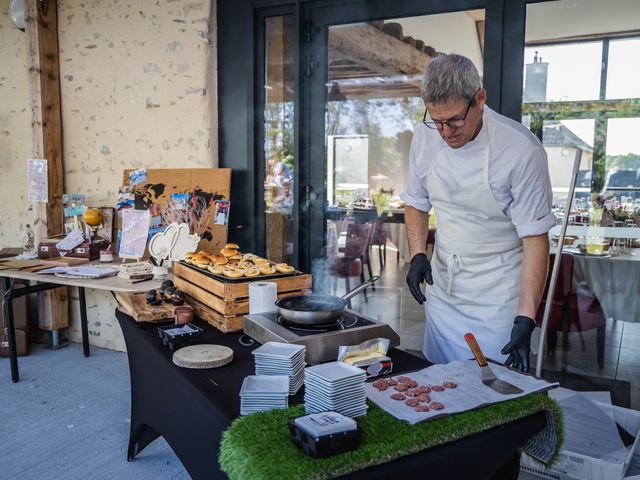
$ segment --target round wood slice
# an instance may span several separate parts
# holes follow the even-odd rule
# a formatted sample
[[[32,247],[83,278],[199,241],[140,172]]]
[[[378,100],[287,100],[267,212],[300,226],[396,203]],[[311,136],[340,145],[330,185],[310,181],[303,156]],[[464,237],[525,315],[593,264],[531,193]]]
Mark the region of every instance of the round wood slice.
[[[213,368],[222,366],[230,362],[233,358],[233,350],[225,346],[210,344],[204,344],[200,345],[195,345],[184,347],[176,351],[173,355],[173,364],[184,368],[201,369]]]

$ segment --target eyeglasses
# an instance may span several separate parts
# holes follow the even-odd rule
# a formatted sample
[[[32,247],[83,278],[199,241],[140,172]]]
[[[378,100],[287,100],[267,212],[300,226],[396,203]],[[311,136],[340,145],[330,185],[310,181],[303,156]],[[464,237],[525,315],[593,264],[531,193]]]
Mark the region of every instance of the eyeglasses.
[[[428,116],[428,111],[426,108],[423,118],[423,124],[429,128],[439,130],[443,130],[445,124],[452,129],[456,129],[460,128],[464,126],[466,117],[470,109],[475,98],[476,91],[472,97],[469,101],[467,108],[462,118],[455,119],[457,118],[441,121],[426,120]]]

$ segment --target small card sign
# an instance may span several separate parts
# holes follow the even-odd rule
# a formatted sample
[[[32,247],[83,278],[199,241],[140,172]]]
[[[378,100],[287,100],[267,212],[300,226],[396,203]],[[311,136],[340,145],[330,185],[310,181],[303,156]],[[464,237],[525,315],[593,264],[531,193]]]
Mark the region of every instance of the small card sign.
[[[48,171],[47,160],[43,159],[27,159],[28,167],[28,198],[30,202],[48,202]]]
[[[85,239],[84,235],[80,229],[74,229],[62,240],[56,244],[56,247],[62,256],[75,247],[81,244]]]
[[[149,210],[143,210],[127,209],[122,211],[122,236],[120,241],[119,256],[125,258],[143,258],[148,237],[150,216]]]

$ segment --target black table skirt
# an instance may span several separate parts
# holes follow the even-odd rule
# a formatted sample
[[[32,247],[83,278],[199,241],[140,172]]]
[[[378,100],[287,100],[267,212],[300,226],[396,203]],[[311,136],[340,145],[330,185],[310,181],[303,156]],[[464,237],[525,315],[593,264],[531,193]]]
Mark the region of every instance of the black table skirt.
[[[227,478],[219,469],[217,458],[222,433],[240,413],[239,391],[244,378],[254,373],[252,350],[258,346],[246,347],[239,344],[240,333],[225,334],[198,319],[195,323],[205,330],[197,343],[213,343],[230,347],[234,352],[234,360],[223,367],[203,370],[183,369],[172,364],[172,352],[161,344],[157,331],[158,324],[137,323],[129,316],[117,310],[116,315],[123,332],[128,354],[131,382],[131,428],[127,459],[132,460],[151,442],[162,434],[194,479]],[[357,479],[392,478],[397,475],[422,473],[432,478],[462,478],[489,479],[506,463],[506,468],[517,469],[512,464],[517,450],[532,435],[543,428],[546,423],[545,414],[541,412],[515,422],[454,442],[411,455],[383,465],[366,469],[348,477]],[[391,353],[395,372],[405,372],[425,368],[427,362],[395,348]],[[289,403],[302,403],[302,390]],[[502,472],[494,478],[505,478]]]

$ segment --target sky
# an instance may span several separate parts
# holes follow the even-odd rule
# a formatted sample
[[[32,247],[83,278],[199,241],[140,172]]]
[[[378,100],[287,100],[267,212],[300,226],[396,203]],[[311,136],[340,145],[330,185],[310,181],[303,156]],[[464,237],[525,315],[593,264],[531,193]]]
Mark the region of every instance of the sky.
[[[600,66],[602,54],[602,42],[590,42],[567,45],[543,46],[527,48],[525,52],[525,63],[531,63],[536,50],[544,63],[548,61],[547,101],[573,101],[598,99],[600,87]],[[636,79],[640,68],[640,39],[611,40],[609,47],[609,59],[606,94],[606,99],[640,98],[640,82]],[[640,154],[640,118],[609,119],[606,150],[606,155],[620,155],[630,153]],[[593,120],[564,120],[564,124],[589,145],[593,145],[594,124]]]

